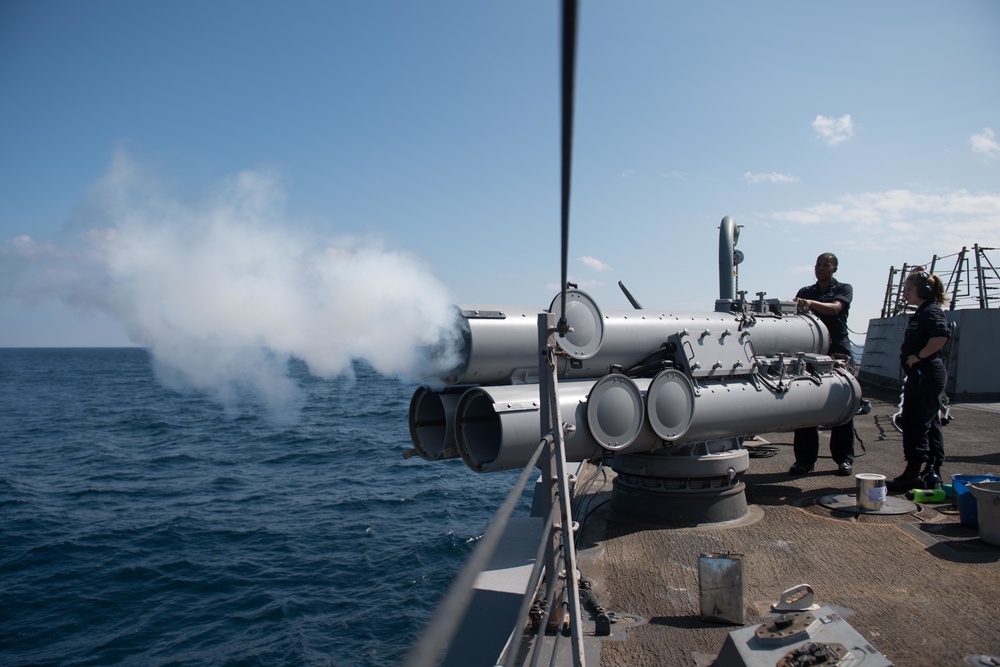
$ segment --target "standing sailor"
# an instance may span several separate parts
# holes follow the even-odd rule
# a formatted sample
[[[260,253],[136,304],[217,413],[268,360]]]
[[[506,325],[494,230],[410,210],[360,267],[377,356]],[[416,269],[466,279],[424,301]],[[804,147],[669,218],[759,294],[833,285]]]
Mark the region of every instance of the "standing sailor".
[[[852,285],[837,281],[833,276],[838,267],[838,259],[833,253],[823,253],[817,259],[814,269],[817,283],[801,288],[795,298],[798,312],[811,312],[819,317],[830,333],[828,355],[853,361],[847,325],[848,314],[853,295]],[[789,471],[789,475],[805,475],[814,469],[819,450],[819,427],[808,427],[795,430],[793,445],[795,460]],[[830,443],[831,457],[838,466],[837,475],[847,476],[852,473],[854,454],[854,427],[853,418],[846,423],[832,428]]]
[[[908,304],[918,307],[910,318],[900,352],[901,367],[906,375],[900,420],[906,469],[888,485],[891,490],[902,491],[922,487],[922,477],[932,471],[940,477],[940,469],[944,461],[944,446],[940,411],[948,372],[939,354],[951,335],[946,317],[941,307],[946,301],[943,282],[937,276],[928,274],[922,267],[918,267],[904,280],[903,295]]]

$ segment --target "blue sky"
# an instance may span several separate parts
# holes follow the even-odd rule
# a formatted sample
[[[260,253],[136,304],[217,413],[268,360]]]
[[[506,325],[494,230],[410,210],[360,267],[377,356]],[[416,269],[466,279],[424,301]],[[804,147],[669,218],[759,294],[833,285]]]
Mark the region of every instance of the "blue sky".
[[[388,373],[406,365],[385,349],[427,342],[445,303],[548,306],[559,282],[559,11],[557,1],[473,2],[163,2],[7,0],[0,4],[0,346],[145,345],[168,357],[174,348],[248,342],[304,358],[320,373],[337,374],[351,357],[373,358]],[[779,2],[585,2],[580,9],[569,275],[605,309],[629,309],[616,284],[621,279],[646,308],[710,311],[718,293],[717,228],[725,214],[742,224],[740,288],[786,299],[811,281],[815,255],[831,250],[841,258],[838,276],[856,289],[850,324],[860,344],[869,318],[878,316],[889,268],[957,252],[964,245],[1000,246],[1000,4],[993,1]]]

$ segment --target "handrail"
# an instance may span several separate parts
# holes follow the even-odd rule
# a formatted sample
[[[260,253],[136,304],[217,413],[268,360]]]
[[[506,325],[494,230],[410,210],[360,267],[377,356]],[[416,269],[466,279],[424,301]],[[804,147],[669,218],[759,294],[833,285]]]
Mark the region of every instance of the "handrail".
[[[540,443],[534,455],[509,493],[507,501],[514,498],[510,513],[505,512],[508,506],[507,502],[498,511],[485,534],[478,542],[473,554],[444,597],[435,614],[437,622],[427,625],[426,634],[412,651],[404,664],[408,667],[425,667],[439,663],[441,655],[453,638],[472,598],[473,588],[476,579],[489,562],[499,545],[499,540],[494,541],[489,535],[502,535],[533,468],[542,452],[550,449],[554,443],[549,434]],[[559,512],[559,504],[553,503],[543,525],[543,534],[536,551],[532,570],[527,580],[527,591],[537,591],[543,578],[543,574],[547,573],[545,553],[551,547],[556,516]],[[505,667],[511,667],[517,664],[526,636],[520,629],[525,628],[535,600],[535,594],[526,594],[511,630],[511,638],[499,657]],[[553,609],[558,577],[551,577],[544,601],[544,613],[538,625],[543,633]],[[537,665],[541,654],[539,641],[528,652],[532,665]],[[554,560],[558,561],[562,554],[562,546],[555,549]]]
[[[949,299],[948,310],[954,310],[960,307],[989,308],[1000,299],[1000,295],[990,293],[1000,290],[1000,275],[985,251],[996,249],[975,244],[970,254],[969,247],[963,247],[959,252],[944,256],[933,256],[929,263],[904,263],[901,270],[890,266],[881,317],[889,317],[907,313],[911,308],[902,297],[902,286],[909,274],[909,269],[915,266],[930,266],[929,272],[933,274],[942,260],[955,258],[954,267],[939,276],[943,279],[945,292]]]
[[[439,621],[428,627],[405,661],[406,667],[425,667],[437,664],[441,655],[454,637],[472,598],[474,584],[478,576],[488,565],[535,466],[551,437],[547,436],[540,442],[531,458],[476,546],[472,554],[452,584],[439,605],[435,617]]]
[[[473,597],[473,586],[478,576],[489,565],[531,472],[545,450],[547,455],[539,467],[547,484],[544,500],[547,518],[529,582],[532,595],[523,600],[516,623],[507,641],[505,665],[518,658],[523,640],[523,628],[543,570],[548,573],[546,603],[542,628],[555,607],[556,580],[564,576],[563,597],[569,613],[573,643],[573,662],[575,667],[584,667],[583,634],[571,499],[558,390],[555,333],[564,336],[570,332],[566,316],[566,299],[572,145],[573,99],[577,22],[577,0],[562,0],[562,113],[561,246],[561,315],[557,325],[554,313],[542,313],[538,316],[540,424],[541,441],[467,562],[449,589],[436,614],[441,624],[428,628],[404,663],[409,667],[423,667],[436,664],[453,639]],[[540,642],[536,642],[532,665],[538,664]],[[552,662],[560,644],[554,640]],[[564,568],[562,573],[557,565],[561,559]],[[518,633],[516,642],[510,642],[514,633]]]
[[[545,562],[544,554],[548,546],[548,539],[541,539],[536,552],[533,567],[528,579],[529,589],[536,590],[541,580],[541,576]],[[534,596],[525,595],[513,628],[512,635],[519,628],[524,628],[534,602]],[[512,667],[516,661],[523,643],[523,634],[518,636],[516,641],[505,649],[506,654],[503,658],[503,667]],[[556,512],[557,506],[553,504],[546,518],[544,532],[545,536],[550,535]]]
[[[549,432],[553,437],[553,445],[550,449],[550,454],[542,468],[542,473],[551,486],[545,498],[550,503],[559,507],[559,530],[553,530],[546,540],[552,545],[546,552],[546,568],[550,575],[548,582],[547,601],[550,610],[554,605],[550,598],[554,590],[558,563],[557,552],[561,551],[564,580],[565,600],[569,617],[573,648],[573,667],[584,667],[583,624],[580,603],[579,572],[577,568],[572,509],[564,441],[564,431],[558,395],[558,373],[556,361],[558,350],[555,338],[557,331],[554,313],[540,313],[538,317],[539,356],[540,425],[542,433]],[[553,651],[559,646],[555,643]]]

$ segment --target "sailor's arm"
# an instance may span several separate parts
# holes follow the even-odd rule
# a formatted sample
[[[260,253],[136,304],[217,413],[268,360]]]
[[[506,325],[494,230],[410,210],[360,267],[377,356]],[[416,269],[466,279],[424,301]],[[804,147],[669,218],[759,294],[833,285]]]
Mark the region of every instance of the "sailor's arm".
[[[797,297],[793,298],[797,305],[798,312],[810,310],[817,314],[831,316],[839,314],[844,309],[844,303],[838,299],[831,302],[824,302]]]
[[[917,354],[909,356],[906,361],[907,365],[911,367],[920,362],[925,360],[940,351],[948,341],[948,337],[944,336],[930,338],[923,348]]]

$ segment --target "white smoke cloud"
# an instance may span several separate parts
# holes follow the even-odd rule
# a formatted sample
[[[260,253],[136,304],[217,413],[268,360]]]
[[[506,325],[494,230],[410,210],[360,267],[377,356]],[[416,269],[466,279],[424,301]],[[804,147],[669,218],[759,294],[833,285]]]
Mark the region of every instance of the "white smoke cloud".
[[[352,360],[363,359],[384,375],[416,377],[426,347],[448,345],[454,311],[445,288],[415,256],[387,248],[376,239],[348,237],[319,241],[290,221],[284,213],[284,194],[277,175],[266,171],[246,171],[228,179],[201,201],[189,205],[169,196],[124,153],[118,153],[106,176],[96,185],[74,224],[80,244],[19,236],[6,244],[2,252],[9,267],[0,278],[0,292],[30,300],[55,297],[78,307],[108,312],[123,324],[133,342],[150,350],[161,378],[170,383],[195,387],[231,404],[250,394],[281,413],[295,406],[300,397],[288,373],[288,360],[302,359],[316,376],[331,377],[350,373]]]

